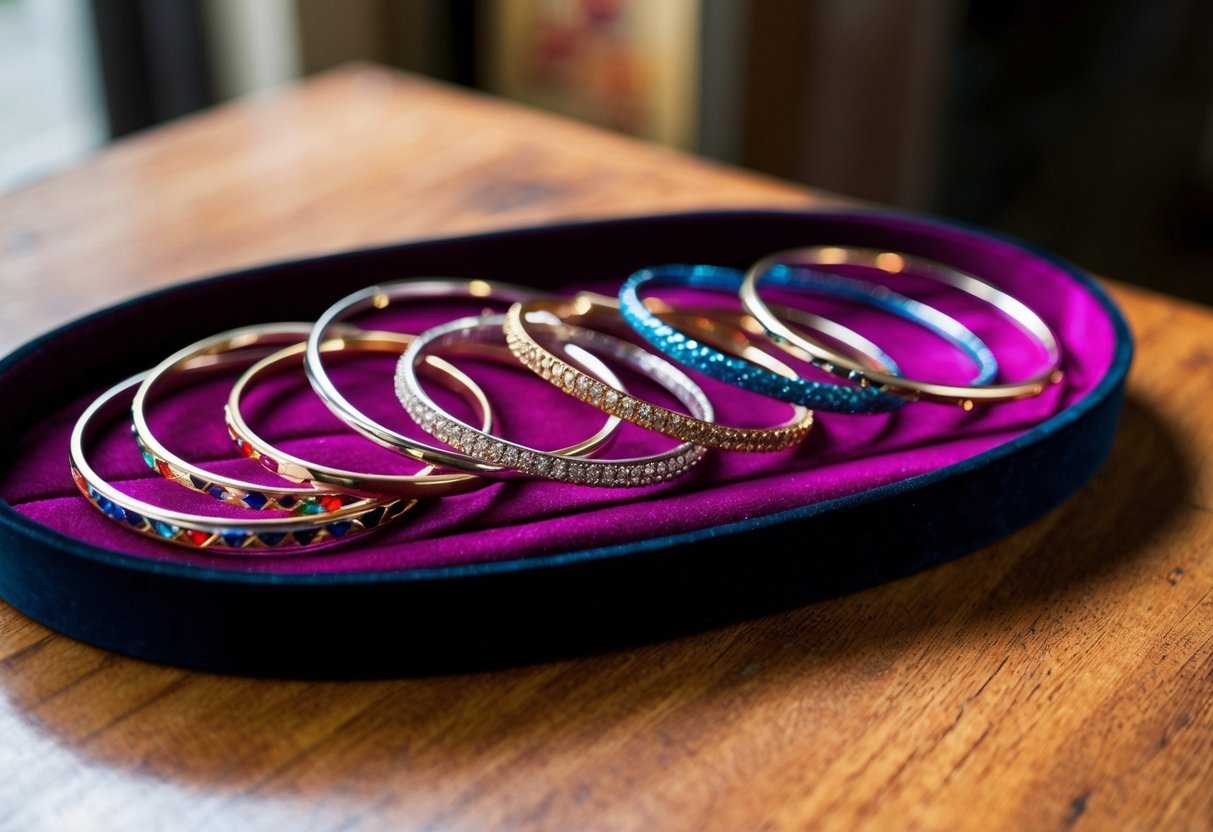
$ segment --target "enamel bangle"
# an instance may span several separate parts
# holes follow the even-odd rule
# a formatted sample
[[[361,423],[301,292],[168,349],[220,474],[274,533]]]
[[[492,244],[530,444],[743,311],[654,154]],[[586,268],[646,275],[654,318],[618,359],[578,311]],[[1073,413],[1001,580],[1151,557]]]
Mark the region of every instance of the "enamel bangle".
[[[829,246],[819,246],[778,252],[759,260],[747,272],[739,294],[744,308],[757,319],[774,342],[782,347],[794,346],[812,356],[813,363],[828,372],[856,381],[861,385],[897,395],[912,401],[930,401],[955,404],[969,411],[976,404],[994,403],[1035,396],[1062,379],[1060,345],[1048,325],[1033,311],[1019,300],[976,276],[926,258],[875,249]],[[973,296],[991,305],[1039,343],[1047,355],[1046,366],[1027,380],[1010,383],[964,385],[946,384],[909,379],[866,367],[822,343],[790,328],[773,313],[760,296],[758,288],[768,280],[766,275],[794,269],[836,265],[854,265],[876,270],[886,275],[911,274],[941,283]]]
[[[298,343],[265,357],[252,366],[233,384],[225,410],[228,429],[242,452],[276,474],[292,481],[337,486],[357,494],[388,494],[418,497],[437,497],[463,493],[489,484],[490,480],[469,473],[436,473],[425,475],[399,475],[359,472],[317,463],[283,451],[263,438],[249,426],[243,411],[243,401],[248,390],[264,377],[294,368],[298,370],[303,360],[306,345]],[[427,373],[465,397],[479,416],[482,431],[491,431],[493,426],[491,406],[483,391],[465,374],[441,359],[434,358],[423,365]],[[336,350],[387,352],[398,357],[415,336],[385,332],[361,332],[321,343],[321,349],[326,355]]]
[[[661,453],[638,458],[618,459],[571,458],[560,452],[542,451],[483,433],[442,411],[426,393],[417,379],[416,368],[429,352],[447,348],[461,348],[470,343],[501,343],[506,340],[502,329],[506,316],[499,315],[451,322],[420,334],[399,361],[395,378],[397,395],[406,411],[422,428],[440,440],[488,463],[503,465],[524,475],[577,484],[611,487],[638,487],[672,479],[690,470],[702,457],[706,449],[688,442]],[[550,355],[549,374],[585,380],[586,399],[604,396],[621,386],[615,376],[595,371],[611,380],[611,387],[565,362],[575,356],[583,366],[590,364],[584,352],[603,353],[636,369],[665,388],[703,421],[713,418],[712,405],[697,385],[673,365],[631,344],[600,332],[571,327],[562,327],[567,353],[564,361]]]
[[[147,466],[167,479],[231,505],[254,510],[280,510],[303,514],[317,514],[364,502],[366,498],[345,493],[331,487],[281,485],[271,486],[220,475],[187,461],[168,449],[151,430],[146,413],[149,403],[162,393],[174,377],[183,374],[196,375],[200,362],[219,361],[221,356],[229,356],[220,367],[238,371],[262,358],[266,353],[305,340],[311,325],[304,323],[282,323],[241,328],[207,338],[174,353],[148,372],[134,394],[131,410],[133,434]]]
[[[523,364],[558,387],[602,410],[630,422],[683,441],[718,449],[746,451],[776,451],[798,444],[807,436],[813,421],[812,411],[801,405],[792,405],[793,415],[784,424],[771,428],[726,427],[706,418],[685,415],[634,397],[622,390],[605,386],[575,369],[562,367],[559,373],[552,371],[559,360],[534,337],[534,332],[541,331],[560,342],[568,339],[572,322],[604,316],[617,319],[619,313],[613,307],[597,303],[585,295],[571,300],[544,301],[538,300],[514,305],[507,314],[504,328],[510,348]]]
[[[127,403],[124,396],[143,380],[143,376],[136,376],[115,386],[98,397],[78,419],[72,431],[69,448],[69,461],[74,482],[91,505],[111,520],[133,532],[150,538],[193,548],[244,554],[293,554],[302,548],[349,539],[387,524],[412,507],[416,501],[402,500],[381,503],[371,502],[315,516],[224,518],[169,510],[129,496],[102,479],[89,464],[86,449],[92,439],[98,423],[118,417]]]

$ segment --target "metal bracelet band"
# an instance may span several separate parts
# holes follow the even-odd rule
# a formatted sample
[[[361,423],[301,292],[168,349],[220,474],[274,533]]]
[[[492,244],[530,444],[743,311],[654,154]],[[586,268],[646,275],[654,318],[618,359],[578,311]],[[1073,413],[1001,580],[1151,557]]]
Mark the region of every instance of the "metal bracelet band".
[[[305,366],[309,381],[331,411],[350,427],[375,442],[424,463],[496,477],[506,473],[501,466],[486,464],[459,452],[436,448],[383,426],[362,413],[342,395],[325,370],[319,347],[333,326],[362,311],[385,309],[399,302],[429,299],[463,298],[506,304],[548,296],[525,287],[476,279],[433,278],[401,280],[372,286],[346,296],[328,309],[317,321],[308,339]],[[609,420],[601,429],[588,439],[558,451],[563,455],[581,455],[590,453],[611,441],[619,422]]]
[[[128,405],[123,396],[142,382],[144,376],[139,374],[102,393],[81,415],[73,428],[69,448],[69,461],[73,481],[91,505],[114,522],[135,533],[158,540],[194,548],[244,554],[293,554],[302,549],[349,539],[378,528],[394,520],[414,505],[416,501],[369,502],[316,516],[299,515],[270,518],[250,511],[250,519],[223,518],[165,509],[123,493],[100,477],[89,464],[86,449],[96,425],[103,420],[117,418]]]
[[[503,343],[507,340],[502,328],[506,315],[452,322],[421,333],[399,361],[395,378],[397,394],[406,411],[425,430],[441,440],[487,462],[507,466],[519,474],[571,483],[609,487],[638,487],[672,479],[688,471],[703,457],[705,448],[686,442],[661,453],[636,458],[620,459],[569,458],[560,452],[543,451],[488,435],[447,414],[425,393],[416,376],[417,365],[431,351],[460,347],[468,343]],[[566,361],[550,355],[549,375],[575,374],[576,379],[584,379],[588,397],[609,395],[608,391],[622,389],[614,375],[596,370],[598,378],[587,374],[565,362],[571,357],[588,366],[586,350],[602,353],[633,367],[668,390],[702,420],[713,419],[712,405],[696,384],[673,365],[633,345],[603,333],[572,327],[561,327],[566,349]]]
[[[832,246],[818,246],[777,252],[761,259],[748,270],[740,291],[743,307],[757,319],[774,342],[782,347],[792,345],[810,354],[814,364],[827,371],[870,387],[914,401],[932,401],[958,405],[967,410],[979,403],[994,403],[1035,396],[1061,380],[1061,350],[1058,340],[1043,319],[1019,300],[976,276],[930,259],[878,249]],[[832,265],[854,265],[877,270],[887,275],[911,274],[944,284],[987,302],[1041,344],[1048,356],[1047,367],[1027,380],[1011,383],[958,385],[914,380],[867,368],[824,344],[795,331],[782,322],[759,296],[758,286],[772,270],[815,267]]]
[[[264,485],[218,474],[185,460],[168,449],[151,429],[146,416],[148,405],[168,386],[171,379],[185,373],[196,375],[200,366],[214,366],[231,371],[242,370],[283,345],[301,343],[310,332],[310,323],[278,323],[241,328],[216,335],[181,349],[161,362],[148,372],[134,394],[131,411],[133,434],[146,464],[165,478],[230,505],[255,510],[280,510],[303,514],[318,514],[365,502],[367,497],[350,494],[328,486]]]
[[[679,286],[737,293],[745,274],[741,270],[705,265],[666,265],[643,269],[630,276],[620,289],[619,300],[621,315],[637,333],[658,350],[682,364],[723,382],[769,397],[826,411],[852,414],[888,412],[903,405],[905,400],[868,388],[814,381],[794,374],[790,376],[756,364],[753,360],[716,348],[695,333],[691,335],[656,314],[639,296],[643,286]],[[869,340],[847,328],[822,317],[788,309],[779,309],[783,319],[794,315],[798,321],[834,338],[896,374],[898,369],[894,360]],[[798,283],[784,288],[812,292],[812,287]]]
[[[801,405],[791,405],[794,414],[786,423],[773,428],[735,428],[714,423],[710,418],[695,418],[646,402],[618,389],[609,389],[598,395],[595,380],[570,368],[558,375],[549,371],[551,363],[557,359],[535,339],[532,333],[541,329],[559,341],[566,340],[568,323],[605,316],[618,318],[616,307],[597,303],[587,296],[580,296],[571,300],[535,301],[514,305],[507,314],[504,328],[512,351],[530,369],[564,390],[604,411],[638,425],[684,441],[718,449],[748,451],[775,451],[799,444],[807,435],[813,423],[812,411]],[[540,322],[544,317],[561,323],[554,324]]]
[[[290,480],[337,486],[357,494],[387,494],[420,497],[438,497],[467,492],[490,484],[491,480],[469,473],[437,473],[426,475],[398,475],[366,473],[316,463],[285,452],[264,439],[249,426],[243,414],[242,402],[248,389],[263,377],[301,365],[306,348],[305,343],[298,343],[262,359],[248,369],[233,385],[224,411],[228,429],[244,453],[278,475]],[[493,427],[491,406],[483,391],[465,374],[440,358],[432,358],[422,367],[434,378],[463,395],[478,413],[482,431],[491,431]],[[322,352],[328,353],[336,349],[388,352],[398,357],[414,339],[412,335],[382,332],[361,332],[321,343]]]

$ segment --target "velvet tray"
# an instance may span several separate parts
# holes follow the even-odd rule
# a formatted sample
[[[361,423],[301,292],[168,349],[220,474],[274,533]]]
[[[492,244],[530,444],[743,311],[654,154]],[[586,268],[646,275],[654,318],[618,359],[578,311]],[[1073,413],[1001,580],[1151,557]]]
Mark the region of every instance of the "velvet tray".
[[[253,269],[153,293],[76,321],[21,348],[0,365],[0,596],[32,618],[82,641],[147,659],[211,670],[262,675],[363,676],[416,673],[532,660],[669,636],[770,612],[887,581],[962,555],[1029,523],[1080,487],[1105,459],[1115,432],[1132,345],[1127,326],[1104,292],[1085,273],[1049,255],[976,229],[901,214],[746,212],[664,216],[538,228],[381,248]],[[646,488],[599,489],[546,482],[497,483],[468,494],[424,502],[394,525],[349,543],[316,551],[237,556],[194,550],[135,536],[93,510],[75,491],[66,462],[68,434],[77,415],[99,390],[214,332],[257,322],[313,319],[335,299],[374,282],[416,276],[477,276],[566,293],[583,287],[611,292],[635,268],[665,263],[707,263],[742,267],[772,250],[814,244],[884,247],[936,259],[984,276],[1029,303],[1051,325],[1062,343],[1064,380],[1040,397],[966,412],[946,405],[912,403],[889,415],[820,415],[806,444],[777,454],[713,453],[685,479]],[[296,376],[284,375],[266,384],[249,404],[267,433],[287,449],[375,470],[408,470],[395,456],[343,431]],[[602,415],[515,369],[487,363],[469,369],[499,406],[499,425],[512,438],[546,447],[592,433]],[[180,451],[221,471],[249,474],[250,461],[234,457],[221,418],[223,378],[168,394],[149,416]],[[887,347],[906,372],[962,381],[966,368],[955,350],[910,324],[825,298],[805,300],[808,307],[845,318]],[[1031,341],[990,307],[907,275],[896,286],[955,315],[992,346],[1008,378],[1022,377],[1042,360]],[[131,493],[189,509],[216,505],[147,472],[123,425],[115,425],[96,443],[96,463],[106,477]],[[414,431],[392,396],[390,355],[341,363],[338,375],[355,402],[394,427]],[[754,425],[781,421],[789,408],[696,376],[718,407],[721,422]],[[408,306],[373,325],[412,331],[476,309],[440,302]],[[608,455],[625,456],[662,447],[662,437],[626,429]],[[723,303],[717,300],[674,294],[679,303]]]

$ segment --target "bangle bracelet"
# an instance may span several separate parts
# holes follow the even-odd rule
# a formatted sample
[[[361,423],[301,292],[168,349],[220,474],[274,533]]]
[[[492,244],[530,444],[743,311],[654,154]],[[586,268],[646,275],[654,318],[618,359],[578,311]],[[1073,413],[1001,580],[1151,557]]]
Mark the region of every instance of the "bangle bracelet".
[[[145,414],[149,401],[162,391],[171,377],[183,372],[196,373],[199,361],[215,361],[227,354],[223,367],[241,369],[263,357],[269,348],[275,350],[286,344],[298,343],[307,337],[311,325],[304,323],[282,323],[242,328],[207,338],[174,353],[148,372],[134,394],[131,411],[133,434],[147,466],[169,480],[228,504],[253,510],[281,510],[301,514],[318,514],[365,502],[366,498],[349,494],[327,486],[268,486],[218,474],[186,461],[168,449],[151,429]]]
[[[265,376],[301,365],[306,348],[304,343],[298,343],[262,359],[247,370],[233,385],[224,411],[228,429],[244,453],[278,475],[290,480],[337,486],[357,494],[388,494],[421,497],[437,497],[463,493],[488,485],[490,480],[469,473],[454,473],[419,475],[395,475],[358,472],[312,462],[280,450],[257,434],[248,424],[243,414],[242,401],[249,387]],[[424,367],[440,381],[465,396],[480,416],[482,431],[492,430],[492,408],[482,390],[465,374],[441,359],[433,358]],[[321,343],[321,350],[327,353],[337,349],[387,352],[399,356],[415,336],[385,332],[362,332]]]
[[[264,374],[280,370],[303,357],[303,343],[263,359],[246,371],[232,387],[226,411],[229,432],[242,444],[246,454],[258,459],[273,472],[288,479],[341,485],[345,489],[368,494],[385,491],[395,495],[401,492],[414,496],[446,496],[480,488],[492,480],[512,477],[513,472],[489,461],[472,460],[474,464],[461,469],[472,473],[431,474],[426,477],[361,473],[320,465],[276,449],[255,433],[246,422],[240,404],[248,387]],[[444,383],[459,382],[460,388],[475,392],[474,407],[484,414],[481,430],[487,435],[492,427],[489,402],[466,374],[437,357],[428,357],[422,367],[432,375],[435,368],[443,373],[435,376]],[[585,454],[603,448],[614,435],[620,420],[609,420],[591,439],[553,453],[557,455]],[[388,352],[400,355],[403,346],[415,340],[415,336],[376,332],[377,336],[388,342]],[[505,348],[489,348],[482,351],[491,358],[510,357]],[[586,363],[614,378],[607,366],[592,357],[586,357]]]
[[[970,411],[976,403],[995,403],[1039,395],[1047,386],[1061,381],[1061,353],[1058,341],[1046,323],[1033,311],[1019,300],[975,276],[927,258],[874,249],[828,246],[820,246],[778,252],[759,260],[747,272],[739,294],[744,308],[757,319],[774,342],[782,347],[791,344],[810,354],[815,364],[824,370],[912,401],[930,401],[955,404]],[[823,344],[789,328],[769,309],[758,293],[758,285],[768,273],[779,268],[810,267],[824,265],[853,265],[875,269],[890,275],[909,273],[947,285],[987,302],[1009,318],[1022,330],[1036,339],[1048,354],[1047,366],[1043,371],[1024,381],[1012,383],[965,385],[946,384],[914,380],[867,368]]]
[[[636,398],[621,390],[609,387],[600,391],[595,379],[569,368],[558,375],[547,370],[556,358],[534,338],[530,330],[541,329],[559,340],[567,340],[568,321],[602,316],[617,317],[617,310],[583,296],[569,300],[544,301],[539,300],[516,304],[507,313],[504,327],[510,348],[523,364],[558,387],[606,412],[648,429],[703,446],[728,450],[755,451],[775,451],[795,445],[804,439],[812,426],[813,412],[801,405],[792,405],[794,415],[788,422],[773,428],[735,428],[714,423],[710,419],[684,415]],[[555,325],[531,320],[545,316],[561,322]]]
[[[560,452],[542,451],[485,434],[442,411],[425,392],[416,378],[416,367],[429,351],[471,343],[501,343],[507,340],[502,328],[507,316],[496,315],[478,319],[470,318],[438,326],[419,335],[399,361],[395,378],[397,395],[406,411],[425,431],[479,459],[506,466],[522,474],[577,484],[622,487],[644,486],[671,479],[685,473],[702,458],[706,449],[686,442],[670,450],[645,457],[622,459],[567,458]],[[662,386],[702,419],[709,420],[714,416],[710,402],[697,385],[673,365],[633,345],[603,333],[572,327],[561,327],[568,355],[585,365],[584,350],[603,352],[633,367]],[[551,359],[546,372],[552,377],[573,374],[601,396],[622,386],[613,374],[597,371],[611,386],[548,354]]]
[[[143,376],[134,376],[103,393],[82,414],[74,426],[69,447],[69,460],[73,481],[94,508],[131,531],[155,539],[189,547],[249,554],[277,553],[290,554],[301,548],[351,538],[387,524],[415,505],[415,501],[369,502],[359,507],[349,507],[318,516],[258,517],[251,519],[234,519],[195,514],[165,509],[123,493],[100,477],[89,464],[85,450],[99,421],[118,417],[123,407],[123,395],[142,382]]]
[[[683,286],[737,293],[745,273],[734,269],[702,265],[669,265],[640,270],[629,277],[619,291],[620,314],[636,332],[655,348],[682,364],[720,381],[769,397],[826,411],[852,414],[886,412],[900,407],[904,400],[870,388],[813,381],[794,374],[790,377],[755,364],[752,360],[715,348],[701,337],[691,337],[650,310],[640,298],[640,289],[646,286]],[[896,362],[875,345],[848,329],[818,316],[809,317],[801,314],[815,328],[827,330],[827,334],[868,356],[873,361],[894,373],[898,372]],[[797,282],[779,283],[781,288],[812,292],[814,287]],[[780,310],[786,319],[793,310]]]
[[[424,463],[494,477],[510,474],[500,466],[486,464],[462,453],[436,448],[383,426],[362,413],[342,395],[326,371],[319,348],[333,326],[362,311],[386,309],[397,302],[439,298],[459,298],[510,303],[545,296],[530,289],[504,283],[459,279],[410,279],[375,285],[351,294],[340,300],[323,313],[314,326],[307,342],[305,366],[309,381],[331,411],[353,429],[375,442]],[[618,421],[608,420],[601,430],[586,440],[555,452],[561,455],[583,455],[603,446],[613,438]]]

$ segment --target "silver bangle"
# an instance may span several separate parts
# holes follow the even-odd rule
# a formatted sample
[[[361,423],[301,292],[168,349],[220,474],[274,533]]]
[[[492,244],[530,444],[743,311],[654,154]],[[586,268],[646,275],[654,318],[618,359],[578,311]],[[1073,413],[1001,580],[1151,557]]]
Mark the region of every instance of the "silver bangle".
[[[624,487],[644,486],[670,479],[687,472],[703,457],[706,448],[687,442],[659,454],[629,459],[568,459],[563,453],[542,451],[488,435],[445,413],[425,392],[417,380],[416,366],[429,352],[471,341],[506,343],[502,327],[507,317],[499,315],[478,319],[465,319],[434,328],[419,335],[400,359],[395,378],[397,395],[409,415],[428,433],[486,463],[506,466],[524,475],[586,485]],[[627,342],[597,331],[562,325],[568,355],[580,357],[580,350],[595,350],[631,366],[671,392],[679,401],[704,422],[714,419],[712,405],[701,389],[685,374],[669,362]],[[548,366],[549,376],[575,371],[580,379],[588,376],[557,360]],[[617,380],[586,382],[602,388],[618,387]]]

